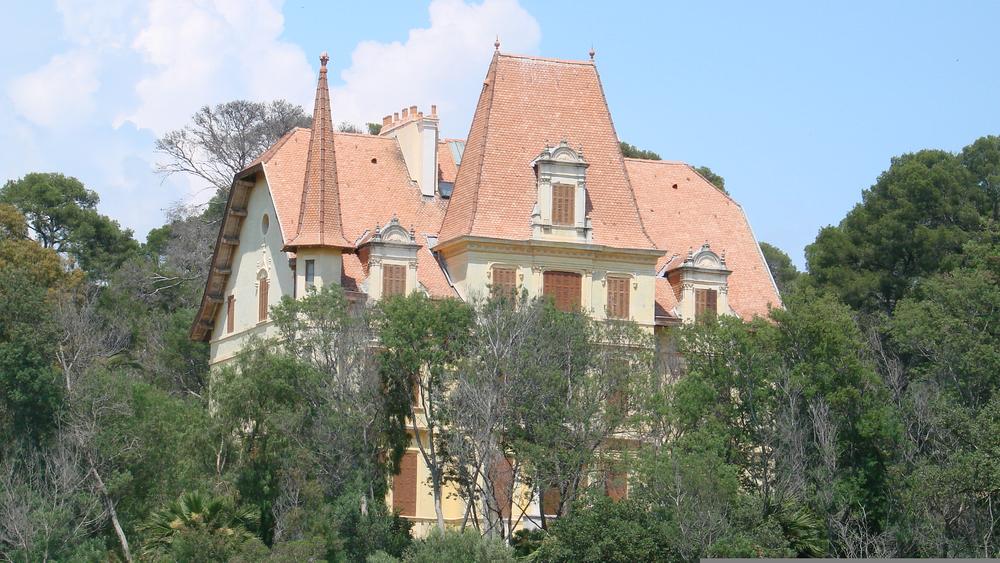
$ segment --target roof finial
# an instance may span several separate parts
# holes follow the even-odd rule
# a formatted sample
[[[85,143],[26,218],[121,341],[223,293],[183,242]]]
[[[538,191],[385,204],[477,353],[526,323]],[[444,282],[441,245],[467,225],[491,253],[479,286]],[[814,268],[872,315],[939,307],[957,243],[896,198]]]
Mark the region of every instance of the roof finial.
[[[499,35],[497,35],[494,44],[496,52],[497,51],[499,51],[500,45]]]
[[[323,51],[320,55],[321,68],[325,68],[330,58],[327,52]]]
[[[594,60],[596,52],[592,44],[591,47],[589,51],[589,56],[592,62]]]

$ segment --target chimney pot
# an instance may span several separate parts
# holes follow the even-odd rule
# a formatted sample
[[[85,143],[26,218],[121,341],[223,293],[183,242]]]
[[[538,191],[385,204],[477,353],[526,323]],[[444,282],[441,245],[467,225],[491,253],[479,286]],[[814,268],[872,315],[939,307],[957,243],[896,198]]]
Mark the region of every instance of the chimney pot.
[[[392,120],[392,115],[387,115],[383,117],[383,121],[382,123],[383,127],[388,125],[391,124]]]
[[[437,109],[436,105],[431,105],[431,116],[436,116],[437,114]]]
[[[418,112],[418,115],[417,113],[418,118],[423,118],[424,115],[423,112]]]
[[[398,122],[400,119],[400,115],[398,112],[394,112],[393,117],[393,123]]]
[[[407,120],[408,118],[408,110],[407,108],[403,108],[401,111],[401,117],[403,120]]]
[[[413,116],[415,117],[417,113],[417,106],[415,105],[413,105],[409,108],[411,116]]]

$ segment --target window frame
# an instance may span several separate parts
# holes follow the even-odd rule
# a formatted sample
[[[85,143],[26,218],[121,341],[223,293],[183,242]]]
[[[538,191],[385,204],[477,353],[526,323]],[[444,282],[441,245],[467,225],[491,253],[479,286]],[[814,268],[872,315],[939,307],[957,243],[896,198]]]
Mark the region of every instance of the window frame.
[[[258,323],[260,323],[268,321],[269,315],[269,280],[266,275],[258,280]]]
[[[543,284],[542,293],[546,296],[551,296],[557,309],[566,312],[579,311],[582,307],[583,279],[583,275],[577,272],[558,270],[548,270],[543,273]],[[575,303],[570,304],[573,306],[567,308],[562,306],[565,302],[565,297],[573,295],[567,284],[559,283],[570,279],[574,280],[576,287]],[[552,286],[548,281],[552,279]]]
[[[315,286],[315,259],[306,259],[304,266],[304,285],[306,290],[307,290]]]

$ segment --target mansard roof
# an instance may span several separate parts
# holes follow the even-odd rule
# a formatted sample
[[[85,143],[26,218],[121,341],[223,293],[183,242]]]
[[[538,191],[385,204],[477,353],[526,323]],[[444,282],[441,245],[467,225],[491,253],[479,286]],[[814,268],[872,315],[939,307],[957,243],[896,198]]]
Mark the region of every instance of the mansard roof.
[[[706,242],[716,252],[725,254],[726,268],[732,271],[728,280],[729,307],[744,319],[767,315],[770,307],[781,307],[778,291],[742,207],[726,194],[714,186],[687,164],[678,162],[624,159],[636,194],[643,221],[651,238],[665,254],[658,262],[657,269],[661,274],[680,266],[691,250],[697,252]],[[657,279],[657,306],[668,313],[676,306],[676,296],[666,279]]]
[[[592,221],[594,243],[617,248],[656,248],[647,235],[639,214],[598,73],[592,61],[566,61],[495,53],[489,67],[470,130],[448,210],[440,232],[442,242],[468,236],[523,240],[531,238],[531,216],[537,197],[535,172],[531,163],[546,146],[565,140],[569,145],[582,151],[589,166],[586,177],[587,211]]]

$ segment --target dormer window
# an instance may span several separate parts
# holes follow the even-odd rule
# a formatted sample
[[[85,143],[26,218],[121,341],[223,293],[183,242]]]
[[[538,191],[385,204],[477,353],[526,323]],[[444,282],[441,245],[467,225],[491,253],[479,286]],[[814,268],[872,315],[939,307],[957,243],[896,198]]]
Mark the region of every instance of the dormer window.
[[[552,222],[555,225],[572,226],[575,224],[574,214],[575,208],[575,186],[563,183],[557,183],[552,185]]]
[[[725,253],[718,254],[712,250],[707,242],[698,250],[690,249],[686,259],[678,266],[667,271],[667,278],[677,292],[680,317],[688,322],[718,315],[732,314],[728,301],[728,276],[732,273],[726,266]]]
[[[555,146],[547,146],[532,163],[536,175],[537,185],[537,198],[532,215],[532,238],[586,243],[591,241],[591,223],[587,213],[586,169],[589,165],[583,157],[582,148],[573,149],[566,140]]]

